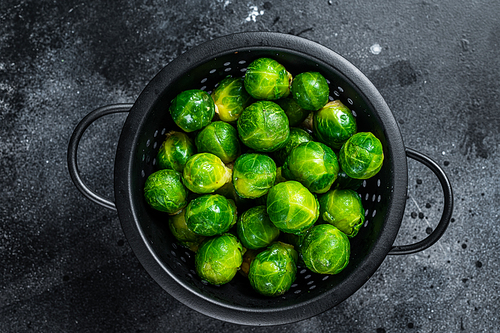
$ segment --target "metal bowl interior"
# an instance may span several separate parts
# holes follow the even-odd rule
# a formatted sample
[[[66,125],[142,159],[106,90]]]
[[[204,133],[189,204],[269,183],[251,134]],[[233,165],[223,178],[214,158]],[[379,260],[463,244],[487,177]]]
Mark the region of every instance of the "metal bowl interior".
[[[146,87],[135,103],[123,128],[118,146],[115,167],[115,200],[123,229],[132,248],[144,267],[163,288],[182,303],[208,316],[239,324],[260,325],[284,324],[311,317],[335,306],[350,296],[366,282],[384,260],[396,237],[404,211],[407,183],[407,168],[404,146],[398,126],[391,112],[376,89],[363,74],[338,54],[316,43],[294,36],[271,33],[243,33],[216,39],[196,47],[180,56],[164,68]],[[274,298],[263,297],[254,292],[245,278],[237,274],[233,281],[223,286],[208,285],[197,276],[194,269],[194,254],[178,245],[168,229],[168,216],[150,209],[143,199],[143,187],[147,176],[156,170],[156,154],[167,132],[177,129],[168,112],[170,101],[180,92],[187,89],[200,89],[211,92],[219,81],[228,75],[243,76],[247,65],[257,57],[270,57],[280,62],[294,75],[307,71],[319,71],[329,80],[331,99],[339,99],[352,110],[356,117],[359,131],[370,131],[380,139],[384,147],[385,160],[382,170],[374,177],[365,181],[359,190],[366,213],[366,221],[357,236],[351,239],[351,255],[349,265],[339,274],[330,276],[314,274],[304,267],[299,267],[296,281],[289,292],[282,296]]]

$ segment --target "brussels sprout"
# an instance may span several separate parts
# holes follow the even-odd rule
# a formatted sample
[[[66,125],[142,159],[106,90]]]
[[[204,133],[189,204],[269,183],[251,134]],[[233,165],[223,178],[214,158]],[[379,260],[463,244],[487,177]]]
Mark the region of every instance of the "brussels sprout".
[[[167,169],[164,169],[157,171],[148,176],[144,186],[144,194],[146,202],[154,209],[171,214],[174,214],[187,205],[187,200],[188,192],[181,181],[181,174],[175,170]]]
[[[274,243],[267,249],[259,253],[251,263],[248,276],[251,286],[262,295],[275,297],[283,294],[288,291],[294,281],[295,281],[297,269],[295,261],[287,248],[280,243]]]
[[[173,131],[168,133],[158,152],[157,156],[158,166],[161,169],[172,169],[181,173],[187,160],[187,159],[195,153],[195,147],[192,141],[185,133]]]
[[[274,184],[276,177],[276,166],[274,161],[269,156],[256,153],[242,154],[235,162],[233,168],[233,182],[235,190],[241,197],[254,199],[265,195]]]
[[[169,228],[174,236],[182,246],[186,247],[194,252],[198,251],[199,244],[206,238],[202,236],[195,233],[187,226],[185,218],[185,208],[178,213],[178,214],[170,216],[168,221],[169,225]]]
[[[235,78],[227,77],[222,80],[212,94],[212,97],[216,106],[216,111],[222,121],[228,122],[232,122],[237,120],[245,107],[247,107],[251,101],[251,97],[245,89],[244,86],[244,78]]]
[[[284,111],[288,118],[290,126],[297,126],[301,124],[307,118],[311,111],[301,108],[299,104],[292,98],[288,97],[289,98],[280,99],[275,101]]]
[[[329,95],[329,87],[325,78],[319,72],[305,72],[297,75],[293,80],[291,88],[292,98],[304,109],[314,111],[318,110],[328,103]]]
[[[244,251],[240,243],[235,236],[229,234],[225,234],[210,239],[203,242],[195,256],[195,268],[197,273],[201,278],[214,285],[221,285],[229,282],[232,280],[242,263],[242,254]]]
[[[210,153],[199,153],[191,156],[187,161],[183,171],[182,179],[185,186],[193,192],[199,194],[212,193],[223,186],[223,185],[231,180],[232,170],[226,167],[220,158]]]
[[[292,76],[285,68],[285,67],[275,60],[268,58],[259,58],[252,62],[247,68],[244,79],[244,85],[247,92],[253,97],[257,99],[268,100],[275,100],[289,95],[290,91],[290,84],[292,80]]]
[[[335,149],[339,149],[345,141],[355,133],[356,133],[357,129],[356,121],[350,110],[338,100],[328,103],[318,111],[313,114],[313,132],[320,141]]]
[[[207,236],[212,236],[224,233],[230,229],[235,224],[237,219],[236,206],[233,200],[224,198],[224,196],[216,194],[207,194],[196,198],[190,201],[186,208],[185,217],[188,228],[198,235]]]
[[[288,140],[285,145],[274,153],[276,161],[280,164],[283,164],[286,158],[292,150],[296,147],[301,143],[306,142],[313,141],[313,137],[306,131],[300,128],[292,127],[290,129],[290,135]]]
[[[241,150],[237,132],[235,128],[226,122],[220,121],[216,121],[211,123],[199,132],[196,137],[195,142],[198,152],[206,152],[211,153],[217,156],[225,163],[229,163],[235,160],[240,154]]]
[[[269,101],[258,101],[247,107],[243,112],[237,122],[237,128],[240,139],[245,145],[259,152],[270,152],[279,149],[285,144],[289,137],[289,124],[288,119],[285,113],[276,103]]]
[[[299,234],[305,231],[315,223],[319,215],[319,204],[315,196],[305,187],[300,183],[296,181],[286,181],[273,186],[269,192],[267,198],[267,212],[271,221],[274,223],[277,228],[284,232]]]
[[[323,195],[319,200],[320,206],[320,218],[336,227],[350,237],[356,236],[360,228],[363,224],[365,220],[365,211],[362,205],[360,196],[355,191],[347,189],[348,190],[332,190]]]
[[[184,91],[177,95],[173,100],[169,109],[169,111],[174,121],[180,128],[186,132],[190,132],[201,129],[210,123],[215,113],[215,105],[213,99],[204,91],[196,89]]]
[[[329,224],[320,224],[313,227],[304,238],[301,245],[301,256],[307,268],[316,273],[323,274],[336,274],[343,270],[348,265],[350,254],[350,244],[347,236],[337,228]]]
[[[257,249],[265,247],[270,244],[279,236],[280,232],[269,219],[265,206],[257,206],[249,209],[242,214],[240,216],[237,223],[237,235],[243,246],[248,249]]]
[[[359,179],[355,179],[348,176],[344,171],[340,170],[337,176],[337,178],[334,184],[333,185],[334,188],[341,189],[347,189],[356,190],[362,185],[363,181],[363,180]]]
[[[373,176],[379,172],[382,166],[384,157],[382,144],[379,139],[369,132],[359,132],[352,136],[342,147],[339,153],[339,159],[341,168],[349,177],[357,179],[367,179]]]
[[[311,141],[302,143],[292,150],[286,159],[282,169],[283,176],[287,179],[299,181],[313,193],[324,193],[328,191],[337,177],[339,166],[335,153],[327,146],[319,142]]]

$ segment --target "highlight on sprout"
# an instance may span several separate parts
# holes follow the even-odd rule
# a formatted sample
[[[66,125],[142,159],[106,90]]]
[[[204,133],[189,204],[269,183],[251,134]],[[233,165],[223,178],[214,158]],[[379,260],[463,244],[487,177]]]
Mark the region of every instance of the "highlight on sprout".
[[[295,260],[289,250],[281,243],[278,242],[273,244],[267,249],[257,255],[251,262],[248,276],[251,286],[262,295],[274,297],[282,295],[289,290],[296,277],[297,268]]]
[[[240,216],[237,223],[237,234],[243,246],[248,249],[256,250],[267,246],[273,242],[280,234],[279,230],[270,220],[266,210],[266,206],[262,205],[260,206],[256,206],[249,209],[242,214]]]
[[[199,153],[206,152],[211,153],[217,156],[225,163],[229,163],[235,160],[241,154],[241,149],[236,129],[231,125],[222,121],[214,121],[201,130],[197,135],[195,140],[196,148]]]
[[[355,118],[349,108],[344,105],[341,101],[336,100],[328,103],[318,111],[313,113],[313,131],[318,139],[318,140],[334,149],[339,149],[345,141],[357,132],[357,126]]]
[[[245,89],[244,84],[244,78],[238,78],[226,77],[218,85],[211,95],[217,108],[215,110],[221,120],[227,122],[233,122],[237,120],[243,111],[249,104],[252,98]]]
[[[330,224],[320,224],[313,227],[304,238],[301,244],[301,256],[307,268],[316,273],[323,274],[338,274],[346,267],[349,261],[350,253],[350,243],[348,238],[342,231]]]
[[[288,118],[282,109],[276,103],[269,101],[258,101],[247,107],[243,112],[237,122],[237,128],[240,139],[245,145],[259,152],[270,152],[275,151],[284,146],[289,137],[290,130]]]
[[[319,204],[316,197],[305,187],[300,183],[296,181],[286,181],[277,184],[270,190],[267,196],[267,212],[271,220],[277,228],[284,232],[296,234],[299,234],[305,231],[315,223],[319,215]]]
[[[365,211],[362,205],[361,198],[355,191],[348,189],[342,190],[334,189],[321,196],[319,200],[320,206],[320,218],[324,221],[331,224],[339,229],[349,237],[353,237],[357,235],[358,232],[365,220]]]
[[[224,233],[227,231],[236,223],[237,217],[236,207],[233,200],[224,198],[224,196],[216,194],[205,194],[190,201],[186,208],[185,217],[187,227],[195,233],[202,236],[212,236]]]
[[[327,146],[321,143],[313,141],[309,141],[300,144],[291,151],[282,167],[282,174],[286,179],[298,181],[313,193],[324,193],[329,190],[336,178],[339,171],[339,165],[335,153]]]
[[[225,166],[225,165],[220,158],[213,154],[209,153],[198,153],[189,158],[183,170],[182,180],[187,189],[198,194],[212,193],[231,180],[232,170]]]
[[[329,87],[325,78],[318,72],[304,72],[297,75],[293,80],[291,88],[292,97],[304,110],[316,111],[318,110],[328,103],[329,97]]]
[[[191,139],[185,132],[173,131],[168,133],[159,150],[157,156],[158,167],[161,169],[172,169],[182,173],[183,168],[189,157],[196,153],[196,148]]]
[[[233,184],[236,191],[241,197],[253,199],[258,198],[266,194],[273,185],[274,185],[276,177],[276,165],[272,158],[266,155],[257,153],[248,153],[240,156],[235,162],[233,168]]]
[[[236,237],[231,234],[223,234],[207,240],[208,241],[203,242],[195,256],[195,268],[198,275],[204,280],[214,285],[222,285],[228,283],[233,279],[242,263],[242,257],[244,250]]]
[[[341,148],[339,154],[339,158],[341,169],[350,177],[356,179],[367,179],[372,177],[378,173],[382,167],[384,158],[383,147],[379,139],[370,132],[359,132],[352,136]]]
[[[244,79],[244,85],[247,92],[256,99],[265,100],[276,100],[289,95],[290,91],[290,83],[292,80],[292,75],[276,60],[269,58],[258,58],[249,64],[246,71]]]
[[[144,186],[144,196],[147,203],[153,208],[157,210],[171,214],[174,214],[187,205],[188,192],[181,181],[181,174],[175,170],[167,169],[164,169],[157,171],[148,176]]]
[[[172,118],[179,128],[186,132],[190,132],[198,130],[209,124],[214,116],[215,112],[215,105],[213,99],[205,91],[197,89],[193,89],[184,91],[177,95],[172,102],[169,111],[172,117]]]

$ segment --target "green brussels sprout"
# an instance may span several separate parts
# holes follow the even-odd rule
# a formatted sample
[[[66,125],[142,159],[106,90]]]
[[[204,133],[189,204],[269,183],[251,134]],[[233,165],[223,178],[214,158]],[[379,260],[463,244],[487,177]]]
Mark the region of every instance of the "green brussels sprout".
[[[269,101],[258,101],[247,107],[242,113],[237,122],[237,128],[240,139],[245,145],[259,152],[269,152],[277,150],[284,146],[289,137],[289,124],[288,119],[285,113],[276,103]]]
[[[249,209],[242,214],[240,216],[237,223],[237,235],[243,246],[248,249],[257,249],[265,247],[270,244],[279,236],[280,232],[269,219],[265,206],[261,205],[262,206],[256,206]]]
[[[172,169],[181,173],[187,160],[187,159],[195,153],[195,147],[192,141],[185,133],[181,132],[172,131],[167,134],[165,139],[159,149],[157,156],[158,167],[161,169]]]
[[[236,223],[237,219],[236,205],[235,205],[233,200],[224,198],[224,196],[216,194],[205,194],[190,201],[186,208],[185,218],[188,228],[198,235],[207,236],[212,236],[221,234],[227,231]]]
[[[186,187],[193,192],[199,194],[212,193],[231,180],[232,170],[226,167],[220,158],[210,153],[198,153],[190,157],[186,163],[183,171],[182,180]]]
[[[328,191],[335,180],[339,171],[339,165],[335,153],[327,146],[321,143],[313,141],[309,141],[300,144],[290,152],[283,165],[282,170],[283,176],[287,179],[299,181],[313,193],[324,193]]]
[[[201,245],[195,256],[195,268],[197,273],[201,278],[214,285],[222,285],[231,281],[241,265],[243,260],[242,257],[244,250],[236,237],[230,234],[224,234],[205,241]]]
[[[185,218],[185,208],[178,213],[178,214],[170,216],[168,221],[169,227],[173,235],[181,245],[195,252],[197,251],[200,244],[205,238],[205,237],[197,234],[192,231],[187,225]]]
[[[164,169],[157,171],[148,176],[144,186],[144,194],[146,202],[154,209],[171,214],[175,214],[176,213],[187,205],[188,192],[181,181],[181,174],[175,170],[167,169]]]
[[[337,178],[334,184],[333,185],[334,188],[341,189],[348,189],[355,190],[355,191],[362,185],[363,181],[363,180],[359,179],[355,179],[350,177],[342,170],[340,170],[337,176]]]
[[[341,231],[337,228],[329,224],[320,224],[313,227],[304,238],[301,244],[301,256],[307,268],[316,273],[323,274],[336,274],[343,270],[348,265],[350,254],[350,245],[348,237]]]
[[[196,137],[195,142],[198,152],[206,152],[211,153],[217,156],[225,163],[229,163],[235,160],[240,155],[241,149],[236,129],[231,125],[222,121],[216,121],[209,124],[198,133]]]
[[[227,122],[232,122],[237,120],[244,109],[248,106],[251,101],[251,97],[245,89],[244,86],[244,78],[235,78],[227,77],[223,79],[212,93],[212,97],[216,106],[215,112],[217,112],[221,120]]]
[[[339,153],[339,158],[341,169],[350,177],[356,179],[367,179],[373,176],[379,172],[382,166],[384,157],[383,151],[383,147],[379,139],[369,132],[359,132],[352,136],[342,147]]]
[[[177,125],[179,127],[186,132],[190,132],[201,129],[210,123],[215,113],[215,105],[213,100],[207,92],[196,89],[184,91],[177,95],[173,100],[169,109],[172,118]]]
[[[292,76],[285,68],[285,67],[275,60],[268,58],[259,58],[250,63],[246,71],[244,79],[244,85],[247,92],[254,98],[264,100],[276,100],[289,95],[290,91],[290,84],[292,80]]]
[[[331,190],[319,198],[320,208],[320,218],[336,227],[350,237],[356,236],[360,228],[363,224],[365,220],[365,211],[362,204],[360,196],[354,191],[349,189],[343,190]]]
[[[275,297],[283,294],[289,290],[296,277],[297,267],[294,259],[287,248],[278,242],[273,244],[267,249],[261,252],[252,260],[248,276],[251,286],[262,295]]]
[[[240,197],[254,199],[265,195],[274,184],[276,177],[276,166],[274,161],[269,156],[256,153],[247,153],[249,154],[244,154],[237,158],[233,167],[233,184],[236,191]]]
[[[291,93],[294,100],[304,109],[314,111],[321,109],[324,105],[328,103],[329,97],[329,86],[324,76],[317,72],[305,72],[297,75],[293,80],[291,88]]]
[[[343,143],[357,131],[356,121],[350,110],[338,100],[336,100],[326,104],[323,108],[313,114],[313,131],[317,138],[323,143],[335,149],[340,149]]]
[[[289,98],[280,99],[275,101],[284,111],[287,116],[289,120],[289,126],[297,126],[304,122],[304,121],[308,116],[311,112],[311,111],[304,109],[292,98],[288,97]]]
[[[270,219],[279,230],[286,232],[296,234],[300,234],[305,231],[315,223],[319,215],[319,204],[315,196],[305,187],[300,183],[296,181],[288,181],[279,183],[272,187],[268,193],[267,198],[267,212]]]
[[[286,158],[294,148],[298,146],[300,143],[312,141],[315,139],[311,136],[308,132],[301,128],[291,127],[290,130],[290,135],[288,140],[285,145],[274,153],[276,161],[280,164],[283,164]]]

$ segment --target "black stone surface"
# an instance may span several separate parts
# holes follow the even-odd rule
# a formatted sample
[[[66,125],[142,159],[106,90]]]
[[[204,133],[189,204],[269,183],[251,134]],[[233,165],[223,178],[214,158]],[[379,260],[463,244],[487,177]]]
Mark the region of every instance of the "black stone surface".
[[[182,332],[500,332],[499,282],[500,208],[500,130],[500,1],[429,0],[421,1],[326,1],[179,1],[137,0],[94,1],[3,0],[0,9],[0,332],[151,332],[155,331]],[[66,162],[67,143],[76,124],[91,110],[110,103],[133,102],[156,73],[179,54],[209,39],[235,32],[258,30],[295,34],[327,46],[347,58],[374,82],[398,120],[406,145],[431,157],[445,169],[453,185],[456,203],[452,223],[440,242],[418,254],[387,258],[376,273],[361,289],[340,305],[316,317],[293,324],[269,328],[245,327],[214,320],[185,307],[162,290],[142,268],[124,237],[116,213],[91,203],[79,193],[69,178]],[[84,136],[78,154],[84,180],[97,192],[113,198],[113,157],[125,115],[116,115],[97,120]],[[423,166],[409,160],[409,187],[405,215],[396,244],[407,244],[424,238],[436,225],[443,202],[437,179]]]

